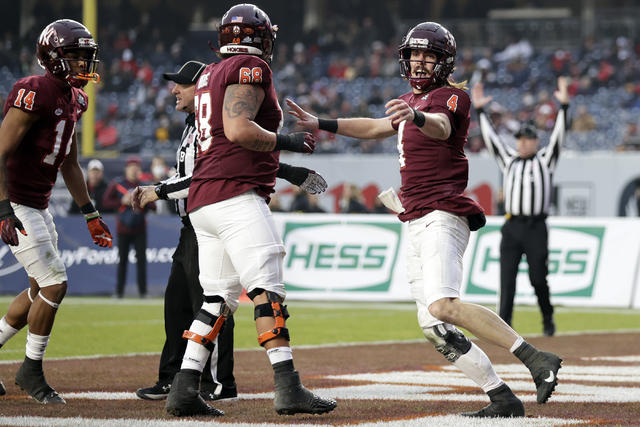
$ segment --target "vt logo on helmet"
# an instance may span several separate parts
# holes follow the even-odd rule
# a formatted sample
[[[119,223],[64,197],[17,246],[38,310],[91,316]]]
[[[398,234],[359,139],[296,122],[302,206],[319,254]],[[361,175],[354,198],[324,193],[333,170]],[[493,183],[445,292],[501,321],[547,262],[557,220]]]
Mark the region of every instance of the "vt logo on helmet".
[[[273,53],[273,48],[276,36],[277,25],[272,25],[270,20],[266,13],[256,6],[252,4],[240,4],[234,6],[225,13],[219,27],[219,53],[221,57],[225,58],[231,55],[238,54],[245,54],[258,56],[266,62],[270,63]]]
[[[79,22],[68,19],[56,20],[44,28],[38,39],[36,50],[36,54],[39,64],[53,75],[66,81],[74,87],[84,87],[88,81],[99,82],[100,76],[95,72],[98,64],[97,55],[98,46],[87,28]]]
[[[441,85],[445,83],[450,75],[454,70],[456,54],[456,43],[454,37],[446,28],[439,24],[434,22],[423,22],[412,28],[403,39],[401,44],[398,49],[401,72],[401,76],[409,80],[411,86],[419,90],[425,90],[434,85]],[[412,74],[411,58],[411,52],[415,49],[425,50],[435,54],[437,58],[431,75],[427,77],[417,76]]]

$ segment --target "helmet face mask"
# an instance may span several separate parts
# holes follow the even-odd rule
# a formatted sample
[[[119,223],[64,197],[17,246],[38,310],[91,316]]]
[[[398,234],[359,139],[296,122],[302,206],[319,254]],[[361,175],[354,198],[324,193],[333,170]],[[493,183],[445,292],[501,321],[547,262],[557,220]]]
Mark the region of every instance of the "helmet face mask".
[[[98,63],[97,56],[98,47],[91,34],[85,26],[76,21],[65,19],[56,21],[50,24],[42,31],[36,46],[36,54],[39,64],[53,75],[67,82],[74,87],[84,87],[88,81],[99,82],[100,77],[96,72]]]
[[[219,55],[224,58],[237,54],[245,54],[258,56],[266,62],[270,63],[272,58],[274,45],[276,37],[277,26],[271,24],[270,20],[266,13],[254,5],[250,4],[239,4],[228,10],[223,17],[218,31],[219,35]]]
[[[401,76],[408,80],[413,88],[420,90],[425,90],[434,85],[441,85],[447,82],[449,75],[454,71],[456,52],[456,44],[452,34],[444,27],[434,22],[424,22],[412,28],[403,39],[402,43],[398,49],[401,72]],[[417,49],[424,50],[432,53],[436,56],[437,61],[433,67],[433,71],[429,77],[417,76],[412,75],[412,63],[411,59],[412,51]]]

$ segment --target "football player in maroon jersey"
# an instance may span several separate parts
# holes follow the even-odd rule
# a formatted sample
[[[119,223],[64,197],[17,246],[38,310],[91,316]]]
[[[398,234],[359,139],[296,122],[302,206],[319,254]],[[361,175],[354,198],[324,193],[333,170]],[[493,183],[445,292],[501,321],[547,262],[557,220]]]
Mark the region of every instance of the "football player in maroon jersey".
[[[398,209],[400,220],[408,223],[408,278],[418,310],[418,320],[425,336],[446,358],[473,380],[489,395],[491,403],[481,410],[464,414],[473,417],[501,417],[524,416],[524,406],[495,372],[486,354],[455,326],[463,327],[481,339],[510,350],[530,369],[537,387],[538,403],[545,403],[557,384],[556,376],[561,360],[556,355],[538,350],[526,342],[495,313],[481,306],[462,302],[459,298],[462,275],[462,261],[470,233],[486,223],[482,208],[474,201],[463,194],[468,182],[468,163],[463,148],[468,138],[470,100],[463,83],[456,83],[449,79],[455,65],[456,47],[453,35],[444,27],[434,22],[424,22],[412,28],[404,38],[399,50],[400,74],[409,81],[411,91],[387,103],[386,117],[377,119],[357,118],[331,120],[319,119],[289,100],[290,113],[298,119],[298,124],[308,130],[319,129],[361,139],[377,139],[397,134],[402,187],[400,196],[402,207]]]
[[[112,247],[111,233],[90,200],[83,174],[78,162],[75,126],[88,105],[87,96],[81,88],[89,81],[99,81],[99,76],[95,73],[97,46],[90,32],[81,23],[63,18],[50,24],[42,31],[37,43],[37,57],[40,64],[46,71],[45,75],[28,77],[18,80],[7,97],[4,109],[4,120],[0,128],[0,235],[28,274],[30,286],[12,301],[5,316],[0,321],[0,347],[28,323],[26,358],[16,374],[15,382],[40,403],[65,403],[64,399],[45,381],[42,362],[57,310],[67,290],[67,274],[57,249],[57,234],[52,216],[46,207],[59,170],[70,193],[84,215],[92,238],[98,246]]]
[[[311,154],[316,146],[311,133],[303,132],[286,135],[278,133],[283,116],[274,88],[270,66],[277,27],[272,25],[268,16],[259,8],[249,3],[232,6],[223,16],[219,29],[220,63],[208,65],[197,80],[194,100],[199,154],[196,160],[187,202],[189,217],[196,233],[198,244],[200,279],[204,295],[204,304],[183,336],[188,340],[180,371],[175,375],[166,403],[166,411],[176,416],[195,415],[223,415],[204,402],[198,392],[201,373],[226,317],[237,309],[243,287],[254,304],[258,341],[266,350],[274,371],[275,393],[274,406],[278,414],[312,413],[317,414],[328,412],[337,407],[334,400],[321,398],[304,387],[294,367],[285,320],[289,316],[284,302],[285,290],[282,278],[284,247],[267,204],[275,185],[280,149]]]

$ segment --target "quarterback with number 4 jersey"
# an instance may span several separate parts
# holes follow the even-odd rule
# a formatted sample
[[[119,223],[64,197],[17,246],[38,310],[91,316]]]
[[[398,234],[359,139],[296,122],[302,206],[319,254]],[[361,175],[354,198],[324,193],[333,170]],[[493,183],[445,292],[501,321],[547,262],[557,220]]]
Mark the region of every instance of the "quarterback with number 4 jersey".
[[[66,292],[67,286],[66,270],[57,250],[57,234],[52,216],[46,207],[59,170],[71,195],[84,214],[90,234],[95,244],[104,247],[112,247],[112,235],[91,202],[77,156],[76,124],[88,106],[87,96],[81,88],[89,81],[99,81],[99,76],[95,73],[97,45],[88,29],[76,21],[64,19],[49,24],[42,32],[37,43],[37,57],[40,64],[46,71],[46,75],[26,77],[17,82],[8,96],[4,108],[4,119],[0,128],[0,234],[28,275],[30,287],[21,293],[11,302],[6,315],[0,319],[0,347],[25,326],[29,324],[25,358],[15,377],[16,384],[39,402],[45,404],[65,404],[64,400],[45,380],[42,363],[57,310]],[[0,381],[0,395],[6,391]]]
[[[165,411],[176,416],[208,415],[218,416],[224,413],[206,404],[198,392],[202,371],[211,351],[217,351],[218,336],[227,319],[238,307],[243,287],[254,304],[258,343],[265,348],[274,371],[275,393],[274,406],[278,414],[312,413],[317,414],[328,412],[337,407],[334,400],[321,398],[305,388],[294,368],[286,321],[285,290],[282,277],[284,246],[276,228],[267,202],[275,184],[279,161],[279,150],[285,150],[311,154],[316,146],[313,136],[306,132],[278,134],[283,112],[277,102],[270,66],[277,27],[272,25],[266,13],[253,4],[239,4],[227,10],[218,29],[221,63],[207,66],[197,81],[194,101],[199,154],[195,164],[187,203],[190,219],[197,237],[200,281],[204,294],[202,306],[183,337],[188,340],[180,371],[175,375],[166,403]]]
[[[456,50],[455,38],[447,29],[435,22],[423,22],[409,30],[398,50],[401,74],[410,84],[412,91],[386,103],[387,117],[377,119],[357,118],[331,120],[321,119],[303,110],[291,100],[286,100],[299,124],[307,129],[320,129],[362,139],[375,139],[387,137],[397,133],[400,170],[402,185],[399,201],[390,189],[378,196],[398,212],[399,219],[408,223],[407,265],[410,288],[418,309],[418,321],[424,335],[447,360],[451,362],[487,393],[491,403],[480,410],[463,414],[470,417],[524,417],[524,405],[495,372],[486,354],[456,326],[464,328],[479,338],[511,351],[529,368],[537,387],[537,403],[545,403],[555,388],[561,360],[556,355],[538,350],[529,344],[493,312],[475,304],[463,303],[460,299],[463,255],[471,232],[483,226],[485,222],[483,210],[475,201],[464,195],[468,180],[468,162],[463,149],[468,135],[470,101],[462,83],[456,83],[449,77],[454,69]]]

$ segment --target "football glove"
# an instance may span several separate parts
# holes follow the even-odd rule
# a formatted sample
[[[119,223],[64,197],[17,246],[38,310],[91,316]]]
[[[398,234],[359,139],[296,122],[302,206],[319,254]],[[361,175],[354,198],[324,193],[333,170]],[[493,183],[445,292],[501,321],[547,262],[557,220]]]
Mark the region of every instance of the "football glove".
[[[312,170],[309,170],[308,176],[300,186],[301,189],[310,194],[319,194],[323,192],[327,189],[327,183],[323,177],[319,174]]]
[[[8,245],[17,246],[19,243],[16,229],[25,236],[28,236],[21,221],[16,217],[9,200],[7,199],[0,202],[0,234],[3,241]]]
[[[90,214],[86,214],[85,217],[89,231],[95,244],[103,247],[112,248],[112,235],[106,223],[102,219],[97,211]]]
[[[280,163],[276,177],[285,179],[291,183],[300,187],[301,189],[310,194],[318,194],[324,192],[327,188],[327,184],[323,177],[314,171],[304,167],[293,166],[285,163]]]
[[[283,150],[308,154],[312,154],[315,149],[315,137],[310,132],[298,132],[286,135],[282,134],[276,134],[276,144],[273,151]]]

